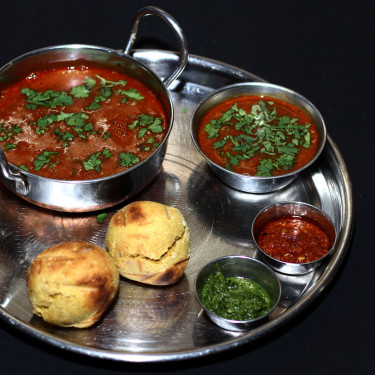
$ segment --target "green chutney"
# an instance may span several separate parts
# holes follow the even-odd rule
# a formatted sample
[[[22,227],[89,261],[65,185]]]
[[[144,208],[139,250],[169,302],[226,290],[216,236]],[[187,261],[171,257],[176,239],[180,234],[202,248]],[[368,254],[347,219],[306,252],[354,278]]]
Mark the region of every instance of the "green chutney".
[[[217,265],[218,272],[211,274],[203,285],[201,299],[206,308],[215,314],[224,318],[234,320],[251,320],[263,316],[272,309],[272,303],[270,297],[264,288],[254,281],[247,278],[231,277],[225,277]]]

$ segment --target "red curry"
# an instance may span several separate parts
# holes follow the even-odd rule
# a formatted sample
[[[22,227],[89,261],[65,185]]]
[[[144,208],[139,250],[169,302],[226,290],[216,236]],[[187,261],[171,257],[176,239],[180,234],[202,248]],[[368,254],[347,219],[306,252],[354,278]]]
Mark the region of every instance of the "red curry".
[[[53,179],[78,180],[98,178],[118,173],[135,165],[149,156],[158,146],[165,136],[168,128],[165,111],[153,92],[136,80],[117,72],[95,67],[80,66],[74,67],[53,69],[34,73],[0,92],[0,144],[5,152],[8,160],[13,164],[32,173]]]
[[[246,95],[227,100],[215,106],[208,111],[203,118],[198,133],[198,141],[201,148],[207,157],[217,164],[238,173],[247,175],[268,176],[285,174],[294,171],[307,164],[315,155],[318,145],[318,133],[314,124],[307,114],[295,106],[283,100],[264,96],[255,96]]]
[[[269,221],[258,236],[257,243],[262,250],[273,258],[286,262],[293,263],[305,263],[314,261],[326,255],[330,249],[332,245],[327,234],[315,223],[307,218],[296,216],[283,216]]]

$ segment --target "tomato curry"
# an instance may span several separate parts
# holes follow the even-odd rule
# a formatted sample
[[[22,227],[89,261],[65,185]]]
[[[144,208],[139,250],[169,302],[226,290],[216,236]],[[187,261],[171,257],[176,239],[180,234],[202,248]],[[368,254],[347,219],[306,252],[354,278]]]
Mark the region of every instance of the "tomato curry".
[[[168,126],[165,110],[152,91],[138,81],[118,72],[102,68],[85,66],[51,69],[33,73],[0,92],[0,143],[9,162],[27,171],[45,177],[64,180],[82,180],[98,178],[114,174],[134,166],[149,156],[161,143],[167,132]]]
[[[307,114],[295,106],[282,100],[265,96],[245,95],[226,100],[210,109],[203,118],[198,131],[198,142],[203,153],[215,163],[237,173],[254,176],[271,176],[285,174],[296,170],[307,164],[315,155],[318,145],[318,133],[316,127]]]

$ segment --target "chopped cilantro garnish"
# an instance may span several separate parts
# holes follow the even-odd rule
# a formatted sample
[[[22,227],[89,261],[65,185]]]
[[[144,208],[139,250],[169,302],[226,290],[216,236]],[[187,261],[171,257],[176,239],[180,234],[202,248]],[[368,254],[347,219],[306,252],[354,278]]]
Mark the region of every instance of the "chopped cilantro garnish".
[[[127,82],[127,81],[124,80],[114,81],[107,80],[102,77],[98,75],[95,76],[101,81],[101,85],[107,87],[113,87],[118,85],[125,86],[126,86]]]
[[[17,125],[7,126],[2,125],[4,124],[0,124],[0,141],[4,141],[8,139],[12,139],[16,137],[16,135],[22,132],[22,128]]]
[[[70,92],[74,97],[79,98],[86,98],[89,96],[90,92],[85,86],[76,86],[72,88]]]
[[[67,131],[64,133],[63,134],[59,128],[56,128],[54,132],[59,139],[63,140],[63,145],[64,147],[68,146],[69,142],[73,141],[74,137],[75,137],[74,134],[73,134],[68,131]]]
[[[226,167],[231,170],[233,166],[237,166],[241,161],[252,158],[257,152],[262,158],[258,166],[257,175],[264,176],[271,176],[273,171],[282,168],[287,171],[292,168],[295,162],[295,156],[300,151],[300,147],[310,148],[310,133],[308,129],[310,124],[302,125],[298,124],[298,118],[292,118],[288,116],[277,116],[277,110],[272,101],[260,100],[254,104],[248,112],[238,107],[237,102],[228,110],[222,114],[220,118],[211,120],[203,126],[208,138],[218,139],[213,143],[213,148],[217,150],[227,159]],[[228,135],[234,133],[229,133],[231,128],[241,132],[238,136]]]
[[[29,170],[25,165],[21,164],[20,166],[19,164],[19,168],[24,170],[28,172]]]
[[[104,154],[102,155],[106,158],[110,158],[112,155],[112,154],[108,149],[104,149],[102,154]]]
[[[147,128],[143,127],[145,128],[141,128],[138,133],[138,138],[142,138],[145,134],[147,132]]]
[[[97,222],[102,223],[103,223],[106,217],[107,217],[107,213],[101,213],[97,215]]]
[[[94,170],[98,172],[102,171],[101,170],[100,166],[102,165],[101,155],[105,158],[109,158],[113,155],[112,154],[108,149],[104,149],[102,152],[98,152],[90,155],[88,159],[82,161],[85,170]]]
[[[15,149],[17,146],[14,144],[10,143],[6,143],[5,146],[5,150],[7,150],[7,151]]]
[[[29,109],[35,109],[39,106],[54,108],[58,106],[68,106],[73,104],[73,99],[67,92],[63,91],[57,91],[47,90],[43,92],[39,92],[28,88],[24,88],[20,91],[27,96],[26,102],[29,103],[25,106]]]
[[[58,155],[58,152],[56,152],[44,151],[44,152],[38,155],[34,161],[35,170],[40,170],[44,165],[48,165],[51,161],[51,157]]]
[[[108,139],[109,137],[110,139],[111,133],[110,132],[106,132],[102,137],[101,139],[104,140]]]
[[[91,110],[95,110],[100,108],[101,107],[99,103],[98,105],[98,103],[94,101],[95,102],[93,102],[89,105],[85,107],[86,109]]]
[[[89,117],[87,114],[80,112],[76,113],[73,113],[68,115],[65,120],[67,125],[75,127],[82,127],[86,124],[85,120],[89,119]]]
[[[145,98],[139,93],[139,91],[133,88],[126,90],[118,90],[118,92],[120,95],[124,95],[129,98],[136,100],[141,100]]]
[[[99,157],[101,153],[99,152],[100,153],[92,154],[91,154],[87,160],[85,160],[82,162],[85,170],[94,170],[98,172],[100,172],[100,166],[102,163]]]
[[[136,164],[140,161],[139,157],[137,155],[127,152],[121,152],[119,155],[118,161],[121,166],[124,167],[130,167]]]
[[[138,119],[128,126],[133,131],[136,127],[140,126],[140,130],[138,132],[138,138],[141,138],[149,131],[153,133],[162,133],[163,129],[161,125],[162,123],[162,118],[160,117],[154,117],[146,114],[138,115]]]

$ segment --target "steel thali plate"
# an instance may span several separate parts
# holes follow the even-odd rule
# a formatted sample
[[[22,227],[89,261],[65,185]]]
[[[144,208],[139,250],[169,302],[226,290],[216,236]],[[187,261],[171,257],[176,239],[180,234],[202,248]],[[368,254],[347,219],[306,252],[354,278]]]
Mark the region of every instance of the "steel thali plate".
[[[336,145],[329,136],[326,148],[316,164],[302,173],[292,184],[277,192],[265,194],[248,194],[234,190],[220,182],[211,172],[191,141],[189,129],[190,118],[199,101],[214,90],[228,84],[245,81],[257,81],[261,79],[246,71],[214,60],[191,55],[186,70],[170,87],[175,109],[175,120],[168,144],[166,158],[158,175],[145,189],[131,200],[152,200],[179,208],[183,214],[191,232],[191,258],[184,275],[177,284],[162,288],[142,285],[121,279],[119,294],[115,302],[97,325],[87,329],[62,328],[50,326],[34,315],[27,297],[26,272],[34,257],[45,248],[64,240],[81,239],[103,246],[108,221],[115,212],[129,202],[105,211],[108,215],[103,225],[96,221],[98,212],[83,214],[56,213],[31,205],[0,186],[0,317],[20,330],[49,344],[88,356],[131,362],[149,362],[188,359],[232,349],[266,335],[293,318],[315,300],[336,274],[349,247],[354,219],[351,182],[343,159]],[[285,200],[304,201],[325,210],[334,222],[339,236],[332,257],[316,271],[300,276],[289,276],[278,274],[282,287],[282,296],[278,307],[266,323],[248,332],[231,332],[220,329],[207,319],[195,298],[193,285],[196,274],[207,262],[224,255],[242,254],[259,258],[251,236],[251,223],[256,214],[265,206],[271,203]],[[179,58],[175,53],[150,50],[134,52],[136,58],[150,67],[161,77],[167,76]]]

